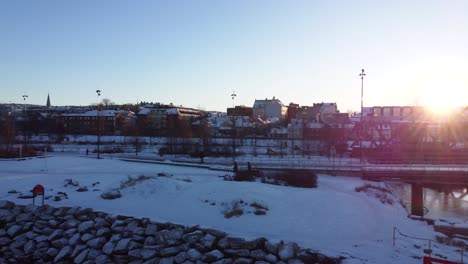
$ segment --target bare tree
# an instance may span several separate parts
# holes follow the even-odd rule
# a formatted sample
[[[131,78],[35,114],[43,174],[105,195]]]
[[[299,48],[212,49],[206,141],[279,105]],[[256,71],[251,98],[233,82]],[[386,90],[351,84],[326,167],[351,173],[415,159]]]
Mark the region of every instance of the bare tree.
[[[105,109],[108,109],[108,107],[114,105],[115,103],[111,101],[111,100],[107,98],[103,98],[101,102],[101,104],[105,106]]]

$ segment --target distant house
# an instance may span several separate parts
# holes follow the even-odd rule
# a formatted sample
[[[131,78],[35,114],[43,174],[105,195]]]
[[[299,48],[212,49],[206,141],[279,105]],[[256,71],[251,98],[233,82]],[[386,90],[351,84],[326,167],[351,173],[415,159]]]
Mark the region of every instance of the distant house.
[[[99,127],[99,132],[103,134],[120,134],[127,127],[132,126],[134,113],[130,111],[122,110],[93,110],[81,113],[64,113],[59,116],[59,121],[63,126],[66,133],[97,133]]]
[[[143,134],[153,136],[169,136],[186,137],[193,136],[192,124],[196,121],[204,117],[204,112],[195,109],[172,105],[172,104],[167,105],[163,104],[149,104],[142,107],[138,113],[138,126]]]
[[[227,108],[227,116],[237,116],[248,117],[252,117],[253,115],[253,111],[252,107],[242,106],[236,106],[233,108]]]
[[[282,121],[286,119],[287,109],[280,100],[273,97],[273,99],[255,100],[252,111],[253,113],[253,117],[256,118],[258,117],[264,120],[269,119],[273,121]]]

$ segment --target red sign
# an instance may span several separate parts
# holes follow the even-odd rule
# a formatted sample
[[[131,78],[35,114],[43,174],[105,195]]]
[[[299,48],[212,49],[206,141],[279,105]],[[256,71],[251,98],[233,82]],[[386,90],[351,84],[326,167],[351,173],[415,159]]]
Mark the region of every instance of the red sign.
[[[33,189],[33,195],[44,195],[44,187],[41,185],[40,184],[36,185]]]

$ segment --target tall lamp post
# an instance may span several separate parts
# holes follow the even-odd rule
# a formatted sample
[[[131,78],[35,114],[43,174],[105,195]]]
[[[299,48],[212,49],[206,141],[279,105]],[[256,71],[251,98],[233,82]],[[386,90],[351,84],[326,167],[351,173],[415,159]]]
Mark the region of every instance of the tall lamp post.
[[[100,115],[99,102],[99,98],[101,94],[101,90],[96,90],[97,96],[97,159],[100,159],[100,124]]]
[[[234,101],[236,96],[237,96],[233,90],[233,94],[232,92],[231,96],[233,104],[233,108],[232,125],[232,147],[233,151],[232,156],[233,162],[235,162],[236,149],[235,148],[235,136],[236,132],[235,125],[235,117],[234,115],[235,101]]]
[[[26,128],[27,106],[26,101],[28,97],[28,95],[22,95],[23,99],[24,110],[23,123],[23,144],[26,144]],[[21,157],[21,152],[20,155]]]
[[[363,159],[363,119],[363,82],[364,78],[366,75],[364,71],[364,69],[362,69],[360,74],[359,75],[361,78],[361,105],[360,124],[360,162],[362,165]]]

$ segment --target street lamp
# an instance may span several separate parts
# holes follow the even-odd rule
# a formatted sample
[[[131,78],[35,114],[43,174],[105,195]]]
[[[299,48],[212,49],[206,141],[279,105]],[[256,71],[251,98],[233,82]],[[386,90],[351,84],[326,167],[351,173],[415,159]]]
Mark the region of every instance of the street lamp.
[[[22,95],[24,104],[24,108],[23,123],[23,144],[26,144],[26,123],[27,111],[27,107],[26,100],[28,97],[28,95]],[[20,155],[21,157],[21,154]]]
[[[362,145],[363,137],[363,82],[364,78],[366,75],[364,71],[364,69],[362,69],[362,71],[359,75],[361,78],[361,105],[360,124],[360,152],[361,150],[360,157],[360,162],[362,165],[363,157],[363,143]]]
[[[236,150],[235,141],[235,136],[236,132],[235,125],[235,115],[234,117],[235,102],[234,102],[236,95],[234,91],[233,92],[231,95],[231,96],[233,103],[232,120],[232,152],[233,150],[232,157],[234,163],[235,161]]]
[[[96,90],[97,96],[97,159],[100,159],[100,121],[99,98],[101,94],[101,90]]]

